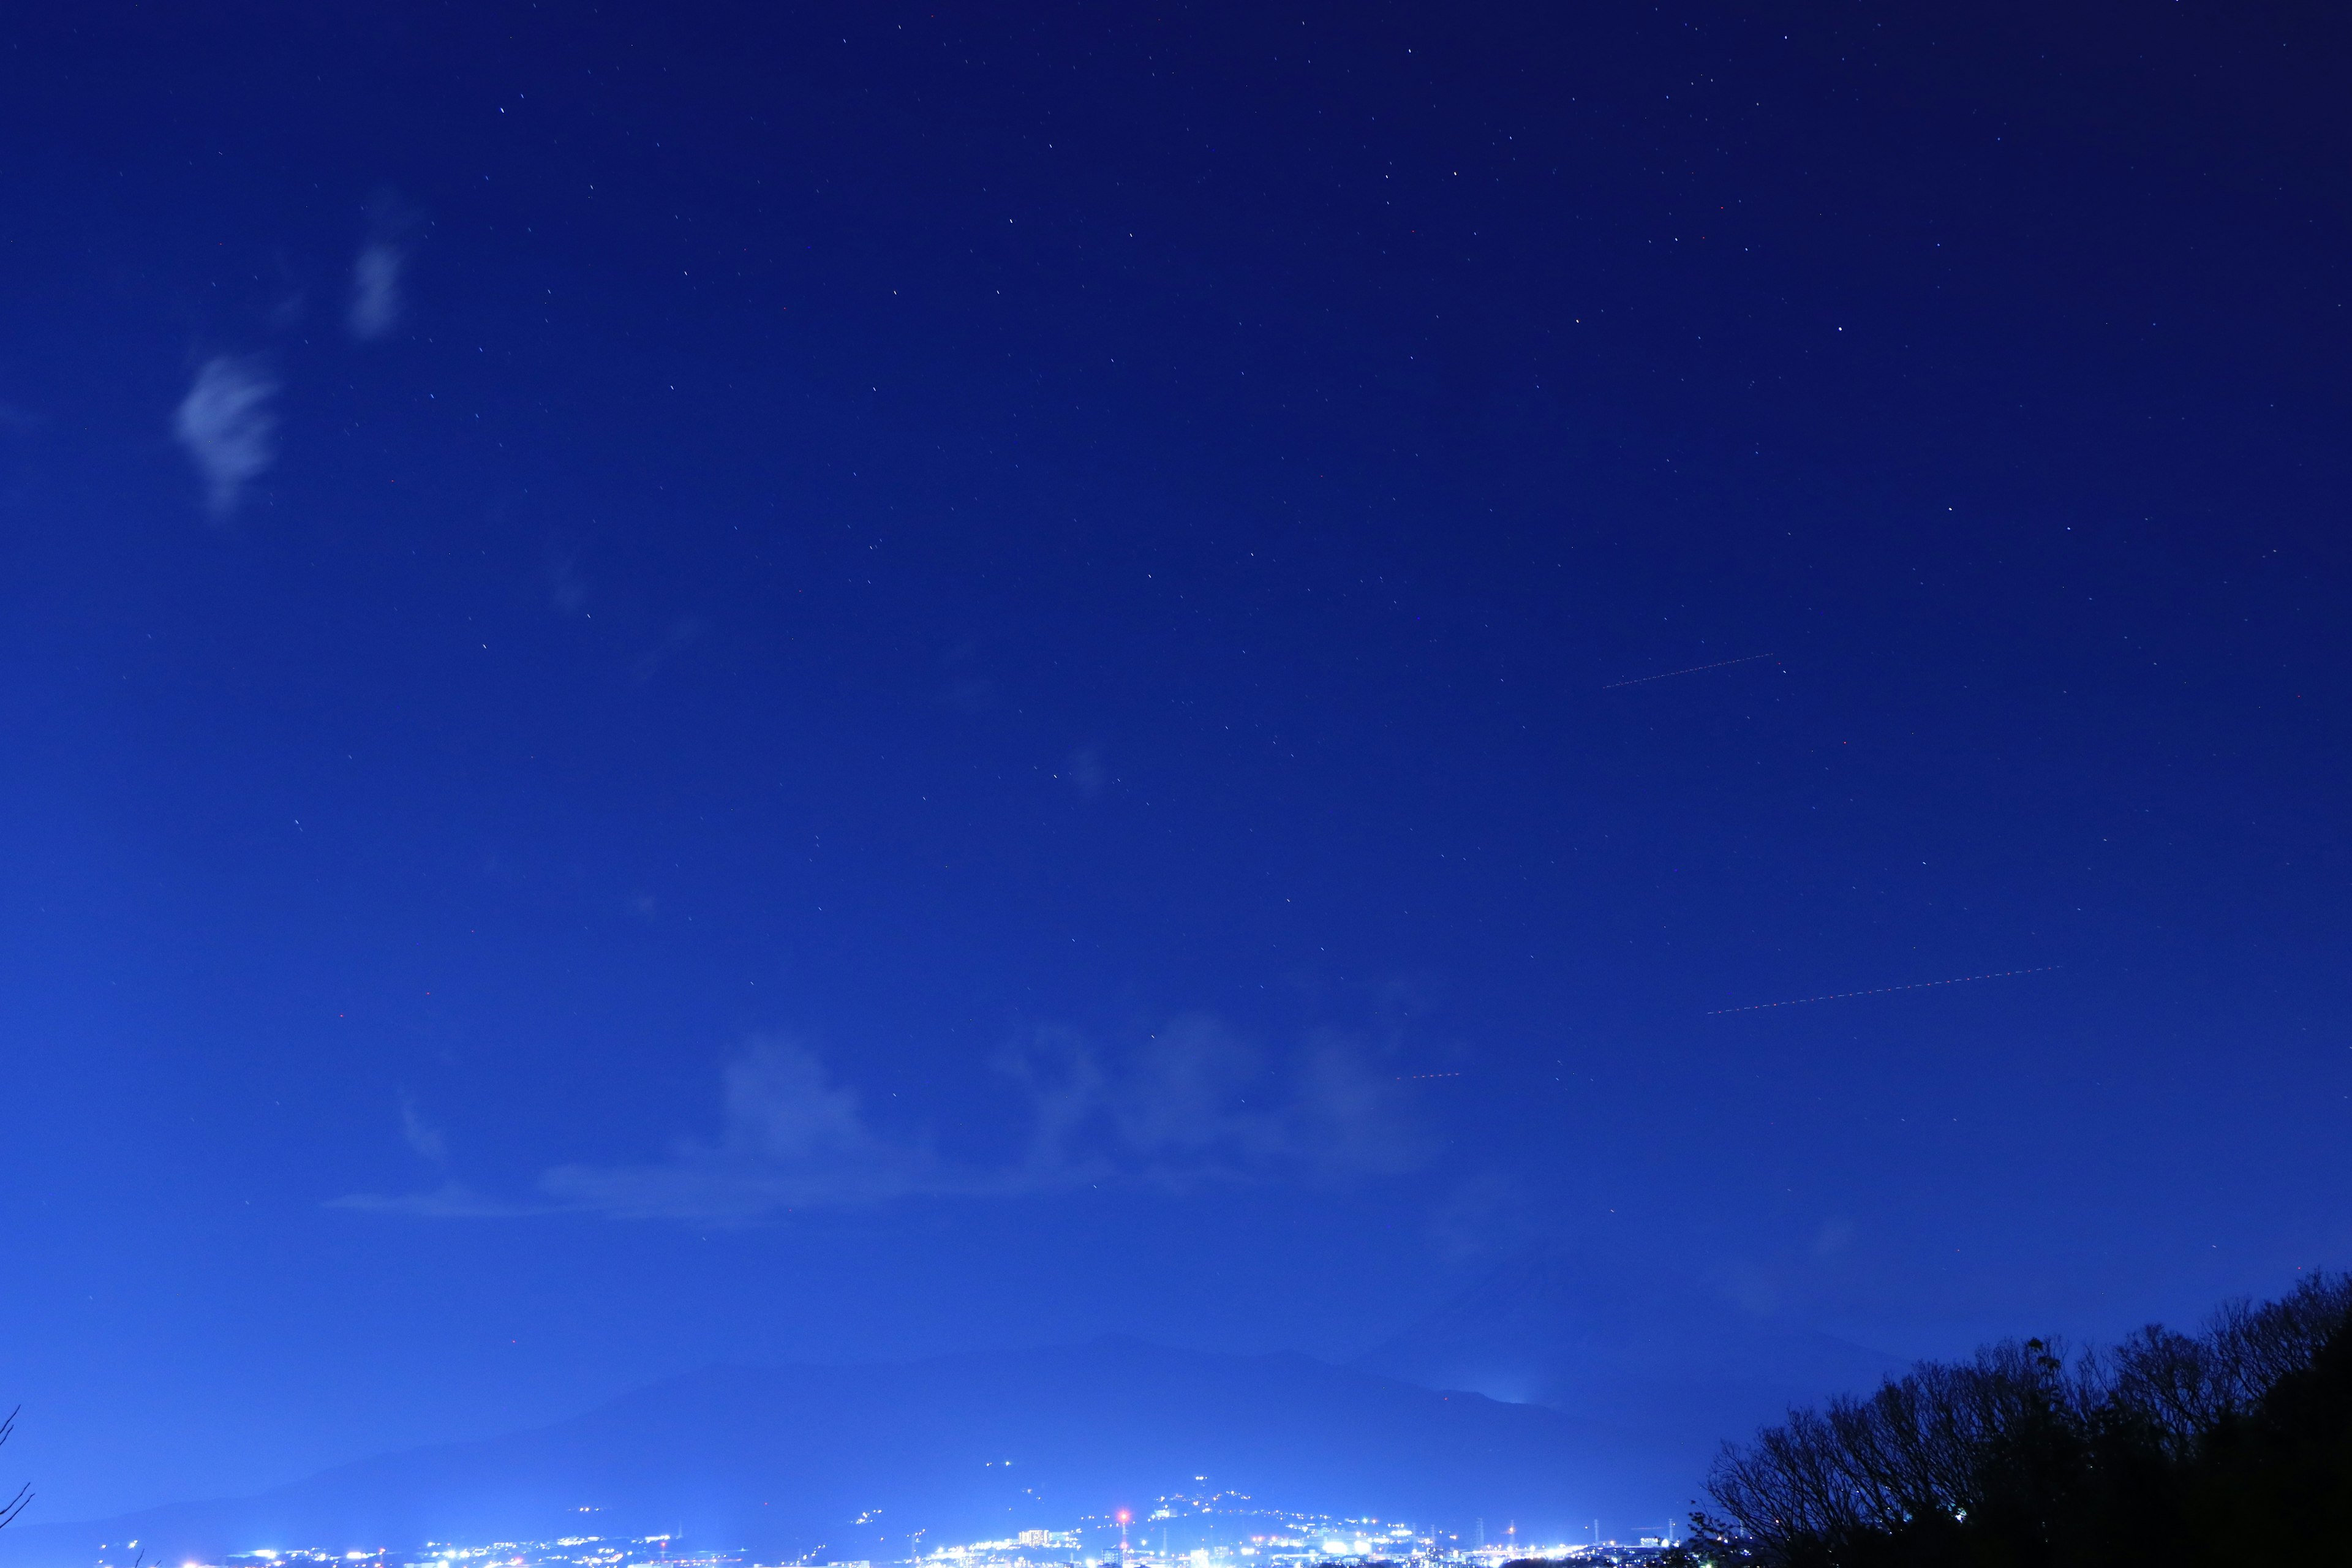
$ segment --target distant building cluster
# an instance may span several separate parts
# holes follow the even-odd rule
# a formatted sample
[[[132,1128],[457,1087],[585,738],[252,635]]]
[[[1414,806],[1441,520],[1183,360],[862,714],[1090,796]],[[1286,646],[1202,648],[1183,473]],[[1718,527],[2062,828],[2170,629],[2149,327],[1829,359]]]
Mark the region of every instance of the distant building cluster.
[[[222,1563],[147,1564],[132,1541],[119,1559],[102,1554],[95,1568],[1506,1568],[1571,1562],[1582,1568],[1643,1563],[1672,1545],[1669,1534],[1637,1536],[1632,1542],[1601,1539],[1544,1545],[1523,1540],[1507,1521],[1490,1533],[1485,1521],[1475,1521],[1469,1531],[1423,1529],[1402,1521],[1292,1512],[1260,1504],[1245,1494],[1221,1491],[1156,1499],[1150,1508],[1082,1517],[1070,1530],[1028,1529],[1000,1539],[931,1545],[912,1535],[904,1556],[855,1559],[828,1554],[824,1547],[790,1561],[762,1564],[743,1552],[702,1548],[672,1536],[625,1538],[591,1535],[481,1543],[428,1542],[415,1550],[262,1549],[233,1554]]]
[[[1160,1497],[1138,1517],[1122,1512],[1084,1518],[1058,1556],[983,1555],[981,1543],[924,1554],[920,1568],[1498,1568],[1516,1562],[1637,1563],[1657,1555],[1672,1543],[1666,1533],[1643,1537],[1629,1544],[1601,1539],[1597,1529],[1591,1542],[1540,1545],[1520,1537],[1513,1523],[1473,1521],[1468,1531],[1423,1528],[1398,1520],[1300,1513],[1274,1508],[1236,1491]]]

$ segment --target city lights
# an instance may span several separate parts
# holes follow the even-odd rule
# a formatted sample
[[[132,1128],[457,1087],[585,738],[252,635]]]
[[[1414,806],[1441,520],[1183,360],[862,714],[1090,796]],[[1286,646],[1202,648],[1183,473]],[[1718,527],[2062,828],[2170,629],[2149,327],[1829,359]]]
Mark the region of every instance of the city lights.
[[[190,1560],[180,1568],[1496,1568],[1531,1559],[1582,1564],[1636,1564],[1654,1559],[1672,1543],[1668,1534],[1640,1535],[1633,1543],[1604,1540],[1537,1546],[1518,1542],[1516,1526],[1504,1522],[1492,1544],[1486,1521],[1465,1521],[1464,1529],[1434,1529],[1377,1517],[1349,1518],[1284,1510],[1235,1491],[1158,1497],[1139,1522],[1133,1508],[1078,1518],[1073,1529],[1029,1528],[997,1538],[925,1547],[916,1531],[903,1557],[886,1559],[832,1556],[821,1546],[802,1556],[764,1563],[744,1551],[683,1543],[676,1536],[617,1537],[583,1536],[470,1543],[430,1542],[413,1549],[267,1548],[235,1553],[215,1565]],[[101,1556],[95,1568],[131,1568]]]

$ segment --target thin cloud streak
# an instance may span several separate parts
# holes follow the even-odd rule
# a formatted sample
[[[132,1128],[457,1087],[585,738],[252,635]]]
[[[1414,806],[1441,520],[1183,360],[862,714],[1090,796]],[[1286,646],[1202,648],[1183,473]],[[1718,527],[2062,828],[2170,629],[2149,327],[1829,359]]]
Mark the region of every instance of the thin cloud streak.
[[[1705,665],[1622,680],[1606,685],[1601,689],[1612,689],[1716,669],[1776,657],[1771,654],[1760,654],[1735,658]]]
[[[1711,1016],[1763,1010],[1914,990],[1972,983],[1984,980],[2052,972],[2063,965],[2039,966],[1927,982],[1907,984],[1847,993],[1833,994],[1711,1010],[1706,1016]]]

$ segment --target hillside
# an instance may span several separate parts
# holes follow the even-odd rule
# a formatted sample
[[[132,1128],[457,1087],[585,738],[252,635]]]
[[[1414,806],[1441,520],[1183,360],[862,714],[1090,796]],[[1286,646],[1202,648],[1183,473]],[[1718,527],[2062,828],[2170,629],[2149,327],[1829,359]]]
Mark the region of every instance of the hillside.
[[[349,1549],[425,1542],[679,1531],[699,1544],[750,1548],[767,1557],[867,1558],[899,1553],[916,1529],[934,1542],[1073,1522],[1080,1516],[1209,1483],[1287,1508],[1434,1522],[1517,1519],[1524,1531],[1563,1536],[1594,1516],[1662,1518],[1683,1504],[1697,1479],[1601,1425],[1549,1409],[1436,1391],[1296,1355],[1219,1356],[1107,1338],[1085,1345],[845,1367],[713,1368],[644,1388],[562,1423],[506,1436],[393,1454],[326,1471],[253,1498],[178,1504],[86,1525],[24,1521],[0,1536],[0,1563],[87,1568],[99,1543],[138,1538],[152,1562],[292,1544]]]

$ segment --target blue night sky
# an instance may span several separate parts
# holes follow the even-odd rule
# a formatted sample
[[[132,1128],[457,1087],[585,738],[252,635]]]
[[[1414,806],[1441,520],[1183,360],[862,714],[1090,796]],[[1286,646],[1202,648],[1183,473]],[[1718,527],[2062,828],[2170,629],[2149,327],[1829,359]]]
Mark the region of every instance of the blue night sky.
[[[5,1462],[52,1520],[256,1488],[384,1448],[553,1419],[651,1378],[719,1361],[830,1361],[1132,1334],[1187,1347],[1357,1355],[1506,1259],[1543,1246],[1904,1356],[2015,1331],[2102,1335],[2352,1260],[2347,779],[2352,773],[2350,35],[2317,7],[2176,4],[1678,6],[371,4],[24,10],[0,46],[0,1022],[10,1104],[0,1393],[25,1410]]]

